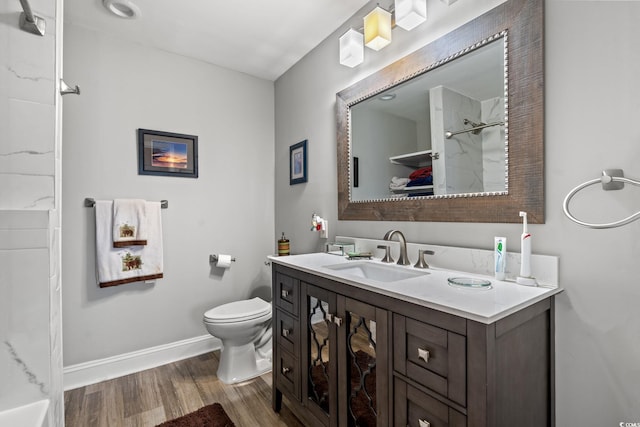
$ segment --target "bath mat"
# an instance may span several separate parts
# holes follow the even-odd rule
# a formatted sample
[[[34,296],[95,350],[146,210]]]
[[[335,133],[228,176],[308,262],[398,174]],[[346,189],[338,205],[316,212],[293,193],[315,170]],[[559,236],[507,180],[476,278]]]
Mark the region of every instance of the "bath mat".
[[[221,405],[219,403],[215,403],[201,408],[196,411],[172,420],[160,424],[155,427],[234,427],[235,425],[228,416]]]

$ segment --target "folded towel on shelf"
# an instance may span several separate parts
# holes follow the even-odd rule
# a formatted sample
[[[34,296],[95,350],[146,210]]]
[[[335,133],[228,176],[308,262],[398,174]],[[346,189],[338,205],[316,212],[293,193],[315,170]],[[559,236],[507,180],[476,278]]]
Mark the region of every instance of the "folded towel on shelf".
[[[427,166],[416,170],[409,175],[409,179],[412,180],[419,179],[417,178],[427,177],[432,175],[432,166]]]
[[[146,204],[146,200],[136,199],[115,199],[113,202],[113,247],[117,248],[142,245],[147,245],[147,232],[146,225],[147,221]]]
[[[140,281],[154,280],[163,277],[163,248],[161,214],[160,202],[146,202],[146,218],[145,225],[147,229],[148,241],[146,246],[134,246],[123,248],[114,248],[112,240],[113,234],[113,201],[96,201],[95,207],[96,221],[96,266],[97,280],[100,287],[105,287]]]
[[[433,184],[433,177],[431,176],[423,176],[425,177],[421,177],[414,179],[413,179],[405,186],[407,187],[424,186]]]
[[[399,190],[403,189],[407,185],[410,180],[407,178],[402,178],[396,177],[394,176],[391,180],[391,181],[389,185],[390,190]]]

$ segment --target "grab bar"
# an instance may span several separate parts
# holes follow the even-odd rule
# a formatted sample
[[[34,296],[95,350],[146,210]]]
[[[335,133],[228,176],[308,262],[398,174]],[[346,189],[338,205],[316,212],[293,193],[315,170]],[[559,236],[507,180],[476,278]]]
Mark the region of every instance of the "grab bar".
[[[473,132],[476,134],[481,130],[488,127],[491,127],[505,124],[505,122],[496,122],[487,124],[483,123],[478,124],[474,123],[467,119],[464,119],[463,124],[472,124],[474,127],[471,128],[453,132],[449,131],[445,132],[445,138],[448,139],[456,135],[464,133]]]
[[[563,208],[565,214],[569,219],[582,226],[594,229],[600,229],[613,228],[628,224],[640,218],[640,211],[621,220],[609,223],[597,224],[581,221],[575,218],[569,211],[569,202],[575,194],[584,188],[601,182],[604,191],[623,189],[625,183],[640,186],[640,181],[638,181],[623,177],[623,171],[620,169],[610,169],[602,171],[602,177],[585,182],[579,185],[570,191],[564,199]]]
[[[95,199],[91,198],[85,198],[84,201],[84,207],[94,207],[96,202],[95,203]],[[160,202],[162,210],[163,209],[167,209],[168,207],[168,201],[166,200],[161,200]]]
[[[28,0],[19,0],[24,11],[20,14],[19,23],[20,29],[33,34],[41,36],[45,36],[46,21],[42,18],[36,15],[34,15],[28,2]]]

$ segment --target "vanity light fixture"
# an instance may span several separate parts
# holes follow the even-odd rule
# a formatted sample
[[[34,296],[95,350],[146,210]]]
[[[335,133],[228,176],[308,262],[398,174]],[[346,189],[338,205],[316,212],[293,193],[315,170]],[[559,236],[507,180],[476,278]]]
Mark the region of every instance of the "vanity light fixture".
[[[362,63],[364,59],[364,53],[363,34],[354,29],[350,29],[339,38],[340,47],[340,64],[347,66],[352,68]]]
[[[409,31],[427,20],[427,0],[395,0],[395,22],[397,26]]]
[[[102,0],[103,5],[108,11],[117,16],[121,18],[130,19],[134,19],[140,16],[140,9],[133,1],[129,0]]]
[[[356,29],[350,29],[340,37],[340,64],[353,68],[364,61],[363,45],[377,51],[391,43],[393,27],[398,26],[409,31],[427,20],[427,0],[394,0],[387,11],[378,5],[363,18],[363,27]],[[449,5],[457,0],[440,0]],[[364,42],[362,38],[361,30],[364,34]]]
[[[391,41],[391,31],[392,27],[391,22],[391,13],[383,9],[379,6],[376,6],[371,12],[364,17],[364,42],[365,46],[377,51],[388,45]]]

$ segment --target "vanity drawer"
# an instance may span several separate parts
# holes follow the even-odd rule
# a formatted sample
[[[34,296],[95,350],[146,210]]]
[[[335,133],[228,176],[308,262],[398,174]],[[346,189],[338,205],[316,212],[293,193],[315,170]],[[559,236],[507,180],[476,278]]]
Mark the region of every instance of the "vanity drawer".
[[[296,319],[280,310],[276,310],[275,317],[275,326],[273,330],[276,337],[277,345],[292,354],[296,354],[299,347],[299,325]]]
[[[466,407],[466,337],[438,327],[396,314],[394,318],[394,343],[396,350],[394,361],[394,369],[401,374],[410,379],[461,405]]]
[[[397,378],[394,381],[394,406],[394,425],[398,427],[466,427],[467,423],[466,416],[452,408],[401,380]]]
[[[285,391],[292,397],[299,401],[301,398],[301,386],[300,382],[301,378],[300,372],[299,359],[295,357],[280,347],[276,346],[276,356],[274,360],[275,378],[278,389]]]
[[[298,316],[299,310],[299,280],[281,273],[276,273],[274,291],[274,296],[277,306],[287,311],[295,316]]]

